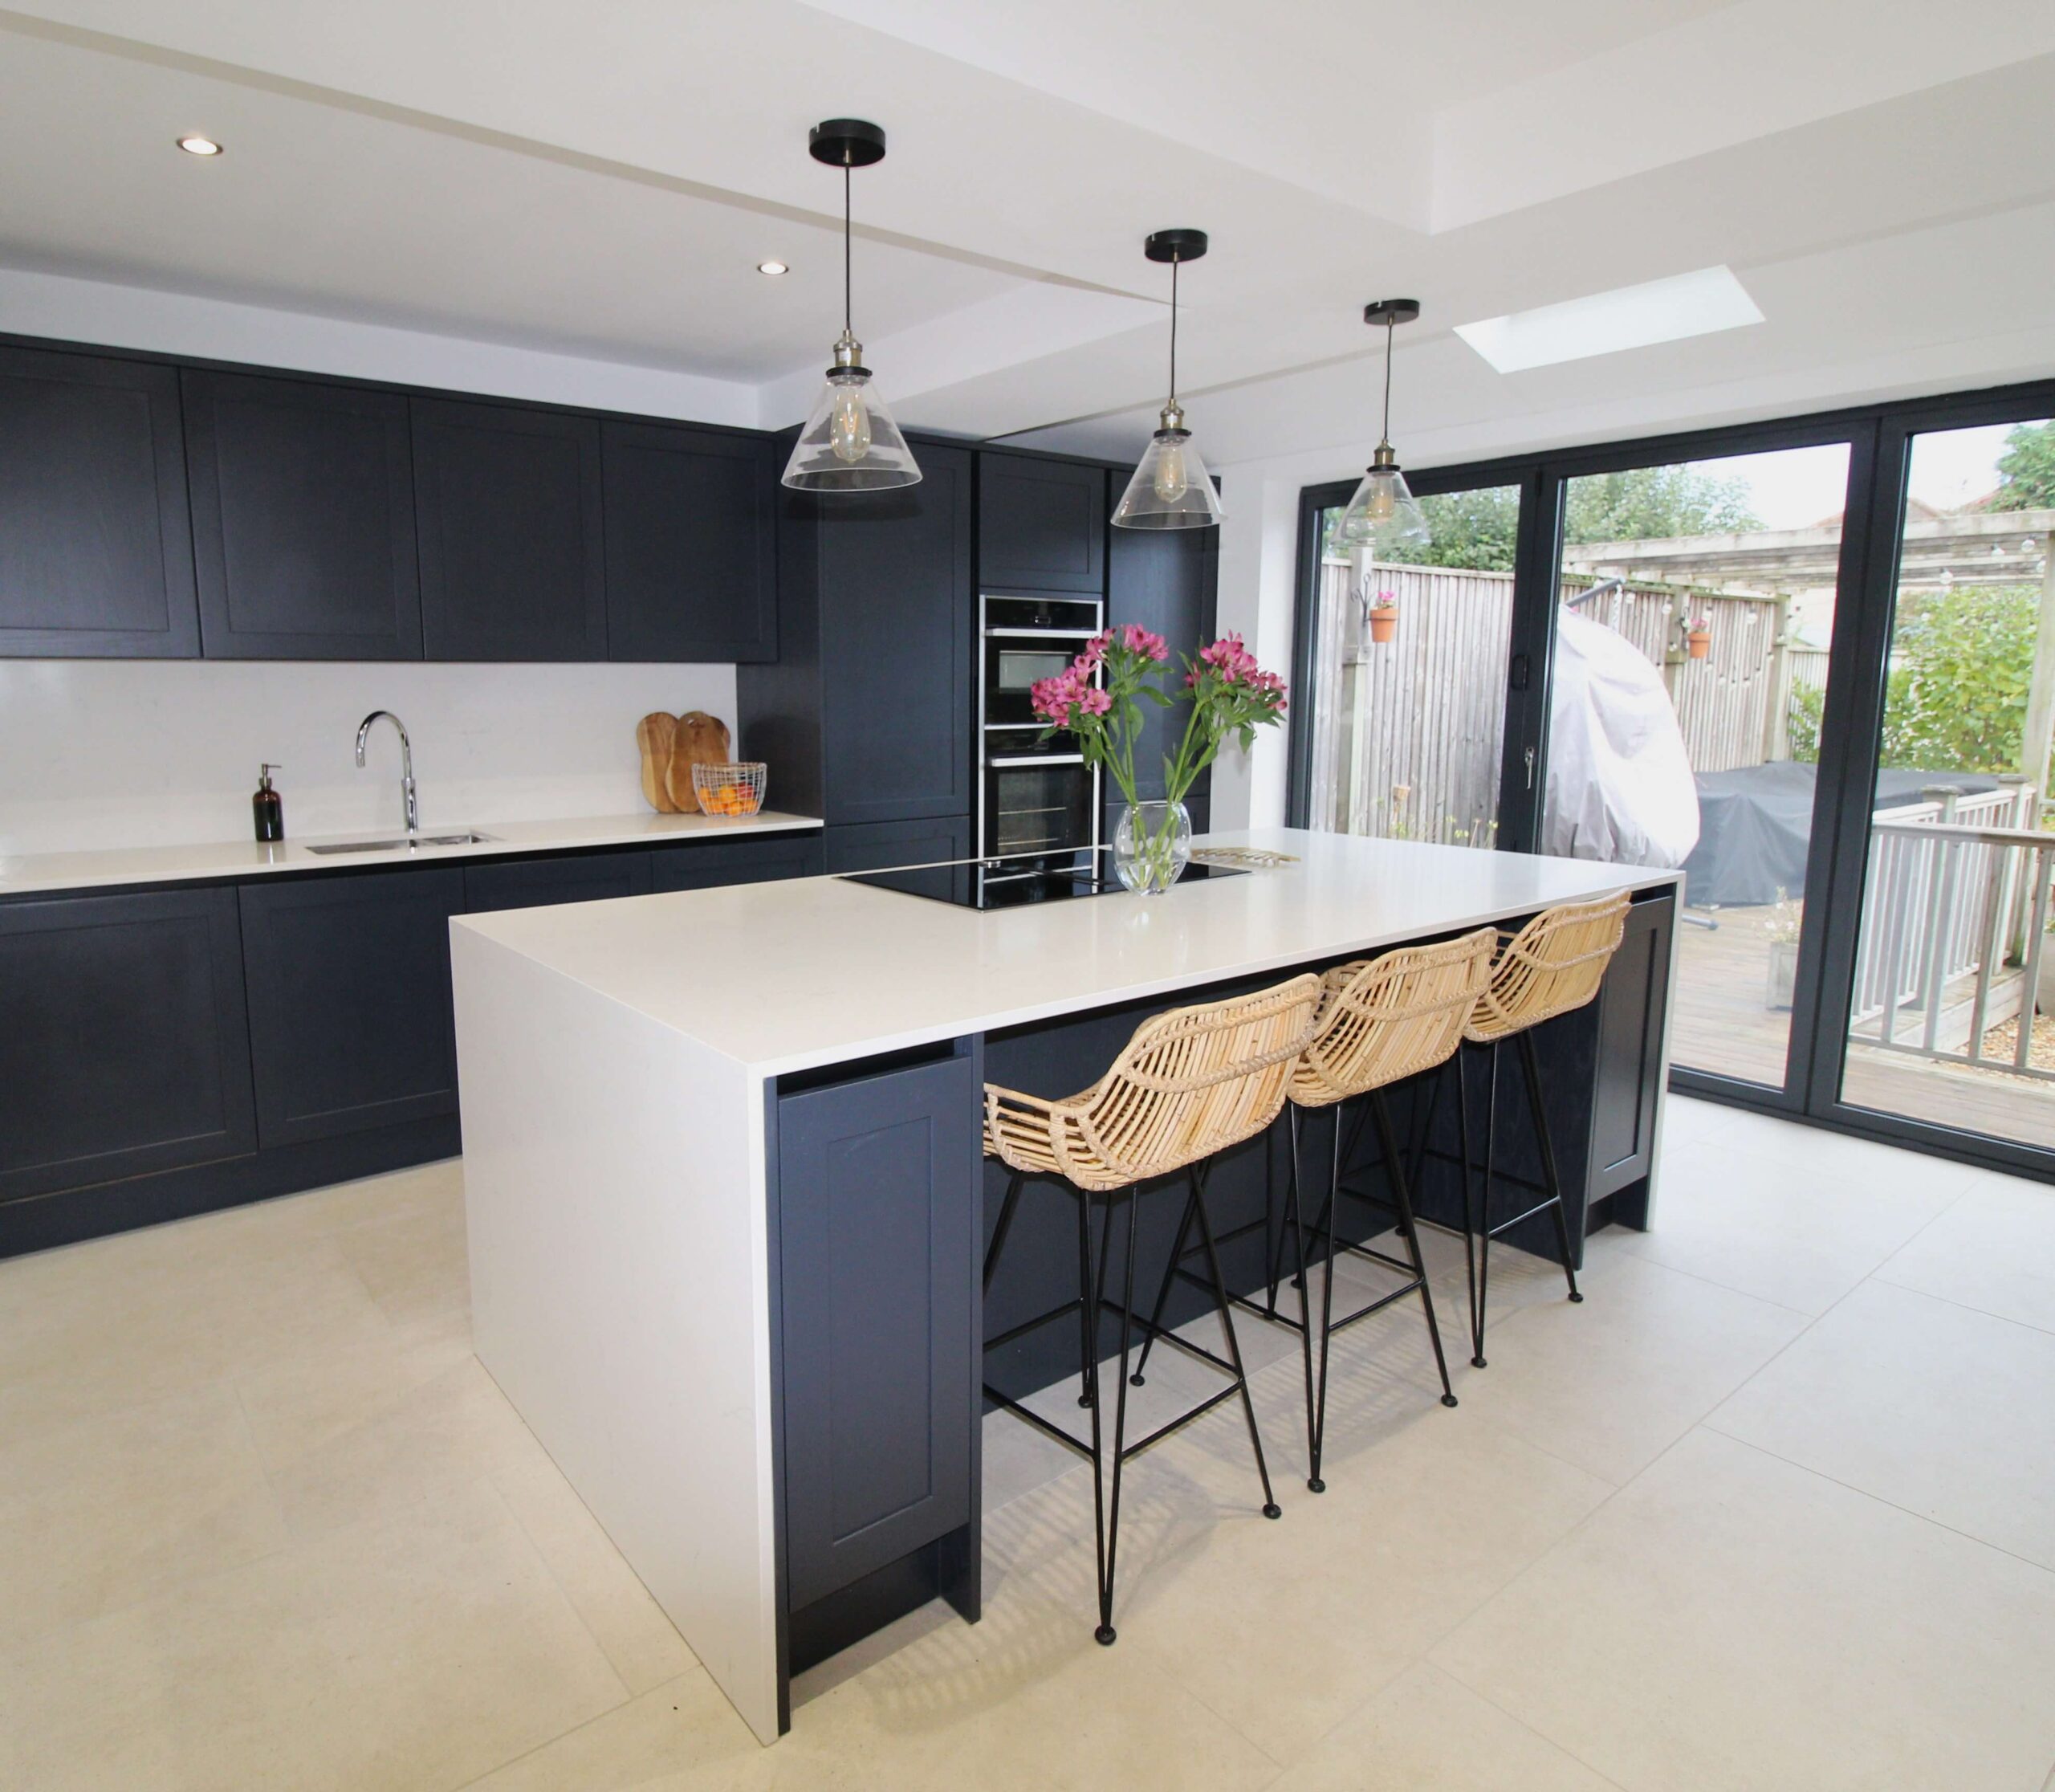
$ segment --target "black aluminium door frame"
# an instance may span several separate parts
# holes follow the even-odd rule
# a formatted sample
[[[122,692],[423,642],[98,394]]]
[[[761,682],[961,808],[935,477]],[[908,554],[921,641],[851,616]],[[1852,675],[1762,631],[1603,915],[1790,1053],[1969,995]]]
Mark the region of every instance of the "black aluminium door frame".
[[[1673,1089],[1951,1158],[2055,1181],[2055,1152],[1852,1106],[1840,1100],[1840,1081],[1868,849],[1868,814],[1878,755],[1911,438],[1920,433],[2055,417],[2055,379],[1455,464],[1408,473],[1418,495],[1514,483],[1522,487],[1500,796],[1500,849],[1532,850],[1545,783],[1548,704],[1565,491],[1569,479],[1630,468],[1845,442],[1850,459],[1833,630],[1822,721],[1819,786],[1826,800],[1815,809],[1806,887],[1826,894],[1805,905],[1785,1084],[1780,1088],[1673,1067]],[[1295,685],[1309,690],[1319,512],[1348,502],[1354,480],[1305,487],[1300,494],[1293,654]],[[1287,819],[1303,827],[1309,809],[1310,705],[1297,705],[1291,727]],[[1524,754],[1536,753],[1530,793]]]

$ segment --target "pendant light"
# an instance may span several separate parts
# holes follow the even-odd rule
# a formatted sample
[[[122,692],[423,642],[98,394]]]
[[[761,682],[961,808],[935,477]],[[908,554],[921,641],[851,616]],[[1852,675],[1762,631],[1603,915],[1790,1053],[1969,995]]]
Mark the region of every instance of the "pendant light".
[[[1424,515],[1406,482],[1389,438],[1393,336],[1397,324],[1417,320],[1421,308],[1417,299],[1402,299],[1374,302],[1365,307],[1365,323],[1384,327],[1386,332],[1383,424],[1381,441],[1340,522],[1337,539],[1345,545],[1366,547],[1373,560],[1393,548],[1425,546],[1431,536]]]
[[[1160,413],[1160,423],[1111,518],[1113,525],[1130,528],[1182,529],[1217,526],[1224,513],[1212,481],[1190,439],[1176,395],[1176,334],[1179,265],[1202,258],[1208,248],[1207,234],[1198,230],[1175,229],[1156,232],[1146,239],[1145,253],[1150,262],[1170,263],[1172,271],[1169,401]]]
[[[809,133],[809,153],[819,162],[841,169],[844,177],[844,328],[832,348],[833,365],[827,372],[825,385],[797,439],[783,476],[784,486],[805,491],[844,493],[877,491],[914,484],[923,477],[908,445],[861,363],[863,349],[850,328],[850,176],[854,169],[875,165],[886,154],[882,128],[865,120],[839,118],[819,124]]]

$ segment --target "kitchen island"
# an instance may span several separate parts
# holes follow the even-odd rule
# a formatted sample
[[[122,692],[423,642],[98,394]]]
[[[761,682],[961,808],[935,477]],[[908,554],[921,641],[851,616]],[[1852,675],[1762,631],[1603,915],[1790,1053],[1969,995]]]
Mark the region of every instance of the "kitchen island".
[[[789,1676],[932,1596],[978,1617],[980,1344],[1009,1322],[982,1301],[977,1269],[999,1187],[979,1157],[979,1089],[986,1077],[1053,1095],[1092,1081],[1142,1015],[1623,887],[1637,894],[1627,938],[1598,1001],[1537,1037],[1577,1240],[1601,1223],[1646,1224],[1659,1119],[1677,875],[1534,857],[1268,829],[1210,838],[1290,854],[1292,863],[1186,883],[1158,898],[1114,894],[983,912],[845,878],[820,878],[456,918],[451,927],[477,1353],[752,1729],[767,1743],[787,1724]],[[1230,1222],[1276,1212],[1276,1152],[1259,1139],[1215,1173]],[[1048,1285],[1008,1293],[1025,1310],[1075,1273],[1074,1230],[1033,1234],[1024,1213],[1007,1248]],[[1448,1114],[1425,1150],[1424,1213],[1448,1208]],[[1030,1351],[994,1364],[1026,1388],[1064,1372]],[[1524,1159],[1502,1143],[1499,1174],[1519,1185]],[[1230,1279],[1252,1287],[1262,1273],[1253,1256]]]

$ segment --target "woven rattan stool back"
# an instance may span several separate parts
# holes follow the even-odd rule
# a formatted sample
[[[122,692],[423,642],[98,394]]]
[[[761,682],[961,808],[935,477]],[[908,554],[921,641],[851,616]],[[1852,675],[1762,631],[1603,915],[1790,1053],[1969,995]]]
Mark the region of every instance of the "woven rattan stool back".
[[[1024,1173],[1060,1175],[1085,1190],[1105,1192],[1181,1168],[1264,1131],[1283,1109],[1296,1064],[1312,1032],[1321,985],[1309,974],[1262,992],[1157,1015],[1142,1024],[1101,1080],[1076,1097],[1052,1102],[987,1085],[986,1151]]]
[[[1492,1041],[1582,1006],[1595,996],[1610,959],[1622,939],[1629,896],[1623,891],[1590,901],[1557,906],[1532,918],[1515,935],[1506,937],[1487,986],[1475,1006],[1465,1035],[1472,1041]]]
[[[1289,1096],[1305,1108],[1328,1106],[1440,1065],[1457,1051],[1479,998],[1488,984],[1497,935],[1487,927],[1452,941],[1398,950],[1335,967],[1326,973],[1314,1034],[1295,1069]]]

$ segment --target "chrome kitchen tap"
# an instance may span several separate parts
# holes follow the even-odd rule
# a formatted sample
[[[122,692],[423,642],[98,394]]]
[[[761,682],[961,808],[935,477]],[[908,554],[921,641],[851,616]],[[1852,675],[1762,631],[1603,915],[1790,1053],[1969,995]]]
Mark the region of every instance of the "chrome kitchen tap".
[[[405,726],[393,712],[381,709],[366,715],[357,732],[356,743],[356,763],[360,768],[364,768],[366,743],[372,725],[381,718],[391,722],[399,735],[402,755],[402,784],[405,826],[409,836],[419,831],[415,780],[412,770],[410,742]]]

